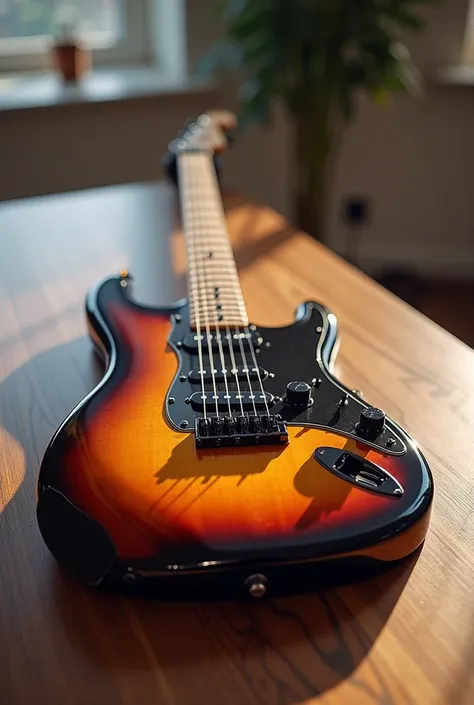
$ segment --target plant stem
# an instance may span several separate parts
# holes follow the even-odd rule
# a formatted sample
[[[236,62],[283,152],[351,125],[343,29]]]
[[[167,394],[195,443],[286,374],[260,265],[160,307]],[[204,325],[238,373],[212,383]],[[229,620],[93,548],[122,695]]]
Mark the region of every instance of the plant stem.
[[[296,146],[298,177],[297,186],[297,204],[298,226],[305,230],[318,239],[324,240],[326,235],[325,229],[326,201],[328,169],[335,136],[335,126],[332,119],[333,105],[333,86],[324,85],[315,95],[309,103],[306,109],[296,118]]]

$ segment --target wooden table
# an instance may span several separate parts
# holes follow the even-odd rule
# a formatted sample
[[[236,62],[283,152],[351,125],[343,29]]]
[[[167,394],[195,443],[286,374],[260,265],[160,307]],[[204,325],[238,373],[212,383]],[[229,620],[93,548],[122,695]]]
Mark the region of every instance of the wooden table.
[[[328,304],[339,317],[342,339],[337,372],[346,384],[363,389],[367,399],[386,410],[421,443],[436,478],[436,499],[431,529],[421,554],[382,578],[326,593],[248,604],[164,604],[106,596],[79,586],[59,569],[41,541],[35,518],[35,483],[40,459],[56,426],[101,376],[84,330],[83,301],[87,290],[101,275],[127,267],[135,273],[137,298],[147,303],[172,300],[183,295],[185,265],[182,240],[174,230],[174,197],[164,185],[146,183],[1,205],[0,210],[0,700],[3,705],[231,705],[238,703],[286,705],[305,702],[332,704],[404,703],[465,705],[474,703],[474,352],[307,237],[292,231],[277,213],[234,197],[227,200],[228,219],[251,317],[256,323],[289,323],[299,302],[312,298]]]

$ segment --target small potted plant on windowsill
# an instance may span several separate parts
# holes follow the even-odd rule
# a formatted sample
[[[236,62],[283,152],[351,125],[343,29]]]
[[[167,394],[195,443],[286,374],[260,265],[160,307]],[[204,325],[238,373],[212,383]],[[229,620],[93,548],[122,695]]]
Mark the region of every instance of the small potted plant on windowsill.
[[[79,35],[78,27],[78,23],[72,8],[62,8],[57,18],[57,30],[52,50],[52,56],[53,66],[65,82],[74,83],[78,82],[91,68],[91,52],[82,45]]]

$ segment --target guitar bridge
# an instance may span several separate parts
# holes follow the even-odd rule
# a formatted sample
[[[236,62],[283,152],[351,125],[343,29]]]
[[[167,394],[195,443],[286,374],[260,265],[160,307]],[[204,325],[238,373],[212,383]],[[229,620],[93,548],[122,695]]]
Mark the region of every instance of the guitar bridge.
[[[285,424],[280,417],[272,415],[246,415],[233,417],[228,416],[204,417],[197,418],[195,422],[195,437],[196,447],[200,449],[205,448],[232,447],[260,445],[280,445],[288,443],[288,434]]]

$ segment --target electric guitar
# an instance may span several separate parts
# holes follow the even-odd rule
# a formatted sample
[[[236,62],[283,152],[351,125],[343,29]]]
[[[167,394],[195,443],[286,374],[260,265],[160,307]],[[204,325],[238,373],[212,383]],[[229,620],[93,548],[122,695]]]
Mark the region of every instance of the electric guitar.
[[[88,294],[86,306],[90,337],[106,363],[103,379],[64,421],[49,444],[39,472],[37,515],[43,538],[54,556],[86,584],[164,597],[251,597],[315,589],[363,578],[406,557],[422,544],[427,531],[433,494],[432,476],[420,450],[399,426],[335,379],[331,369],[337,341],[337,318],[317,302],[302,303],[291,326],[271,329],[249,322],[229,239],[215,168],[215,155],[225,147],[225,132],[236,123],[232,113],[208,113],[189,124],[170,145],[170,171],[178,185],[189,272],[189,299],[165,310],[140,306],[130,297],[131,278],[127,270],[103,280]]]

